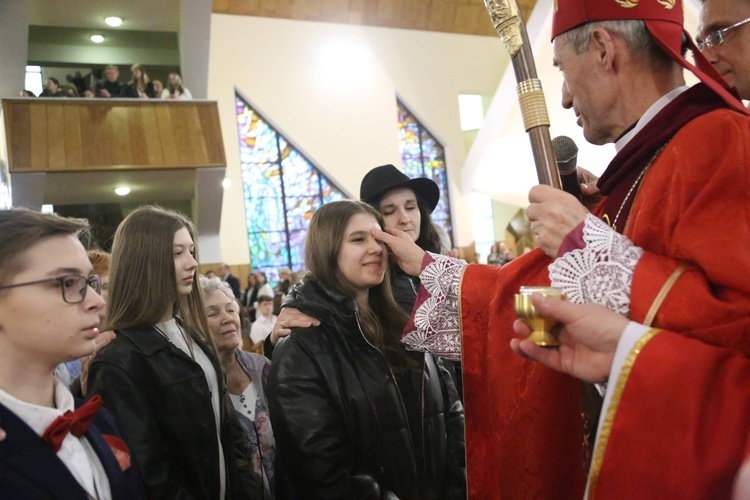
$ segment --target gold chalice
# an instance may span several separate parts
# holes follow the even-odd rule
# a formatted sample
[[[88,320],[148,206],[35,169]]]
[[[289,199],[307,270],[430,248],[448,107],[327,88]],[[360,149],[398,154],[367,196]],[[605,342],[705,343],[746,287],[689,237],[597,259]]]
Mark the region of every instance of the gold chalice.
[[[523,286],[519,288],[519,293],[514,295],[514,307],[516,315],[527,325],[533,330],[527,339],[543,347],[554,348],[560,345],[558,340],[554,338],[551,332],[557,321],[553,319],[542,317],[536,310],[531,301],[532,293],[539,293],[548,298],[560,300],[566,300],[561,290],[552,287],[532,286]]]

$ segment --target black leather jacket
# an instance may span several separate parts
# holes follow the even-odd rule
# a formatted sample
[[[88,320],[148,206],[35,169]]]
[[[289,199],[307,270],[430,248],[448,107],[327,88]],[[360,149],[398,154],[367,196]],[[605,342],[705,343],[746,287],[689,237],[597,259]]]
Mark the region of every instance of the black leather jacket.
[[[465,498],[464,422],[463,410],[450,377],[439,360],[428,354],[416,354],[422,361],[414,376],[400,377],[398,381],[411,380],[413,385],[408,392],[418,396],[419,401],[409,401],[405,404],[395,378],[384,355],[367,341],[360,330],[354,300],[325,288],[320,282],[307,280],[292,290],[286,304],[321,320],[321,326],[295,331],[276,347],[267,393],[278,453],[277,457],[294,485],[297,495],[287,495],[293,498],[360,499],[402,498],[406,499]],[[412,436],[408,419],[418,419],[411,427],[421,429],[421,436]],[[417,455],[426,457],[424,466],[419,467]],[[417,409],[418,414],[407,414],[407,407]],[[420,450],[415,449],[414,443],[420,443]]]
[[[391,285],[394,298],[398,305],[402,307],[407,314],[411,314],[416,299],[420,284],[419,278],[407,275],[397,265],[391,265]]]
[[[129,445],[139,464],[149,499],[216,499],[220,490],[220,475],[216,426],[209,388],[202,368],[181,350],[172,344],[152,327],[147,328],[117,331],[116,339],[96,355],[89,372],[88,394],[101,394],[106,408],[114,413],[125,432]],[[260,481],[253,474],[242,452],[242,436],[228,397],[221,368],[211,350],[202,339],[196,342],[213,363],[224,394],[221,407],[221,440],[227,473],[226,499],[261,498]]]

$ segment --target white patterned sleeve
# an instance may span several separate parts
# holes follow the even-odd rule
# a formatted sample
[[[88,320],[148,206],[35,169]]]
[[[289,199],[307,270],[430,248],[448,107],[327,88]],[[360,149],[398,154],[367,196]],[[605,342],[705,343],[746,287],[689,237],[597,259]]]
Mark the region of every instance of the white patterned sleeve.
[[[467,265],[465,261],[436,254],[428,253],[432,260],[423,269],[420,275],[421,284],[412,318],[408,324],[402,340],[409,349],[429,353],[452,360],[461,360],[461,345],[458,309],[458,291],[462,272]]]
[[[589,213],[584,221],[582,238],[585,244],[584,248],[574,249],[557,258],[548,268],[552,286],[561,289],[570,301],[576,303],[584,303],[593,302],[604,306],[628,318],[630,310],[630,298],[633,274],[637,263],[644,251],[626,237],[613,230],[604,222]]]

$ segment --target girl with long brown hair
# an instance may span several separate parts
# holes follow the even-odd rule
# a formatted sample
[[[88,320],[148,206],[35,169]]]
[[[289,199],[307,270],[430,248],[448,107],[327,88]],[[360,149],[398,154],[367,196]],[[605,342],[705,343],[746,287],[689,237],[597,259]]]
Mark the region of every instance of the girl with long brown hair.
[[[319,208],[311,219],[305,249],[305,259],[309,274],[290,292],[287,304],[303,313],[321,319],[319,326],[297,329],[275,349],[267,393],[281,467],[287,472],[295,491],[282,496],[331,499],[366,498],[465,498],[465,478],[463,438],[463,411],[450,375],[432,356],[407,352],[399,340],[407,317],[394,300],[390,285],[386,247],[374,239],[370,231],[384,228],[381,214],[365,203],[347,200],[328,203]]]
[[[117,417],[125,429],[144,479],[149,497],[156,498],[244,498],[259,492],[260,483],[251,476],[247,462],[237,463],[241,437],[229,428],[233,416],[215,346],[209,331],[200,290],[196,279],[195,234],[192,223],[182,215],[153,206],[137,208],[122,221],[114,236],[106,328],[116,331],[115,341],[98,353],[89,370],[89,392],[101,394],[105,404]]]

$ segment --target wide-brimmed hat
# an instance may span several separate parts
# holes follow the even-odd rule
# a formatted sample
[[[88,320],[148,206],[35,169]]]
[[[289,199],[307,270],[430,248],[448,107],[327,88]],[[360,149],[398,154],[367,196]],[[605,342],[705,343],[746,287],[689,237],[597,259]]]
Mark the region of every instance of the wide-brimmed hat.
[[[440,191],[438,185],[430,179],[425,177],[410,178],[391,164],[374,167],[366,174],[361,183],[360,190],[360,196],[361,200],[376,207],[384,196],[391,190],[404,187],[412,189],[420,202],[431,212],[436,208],[440,198]]]

